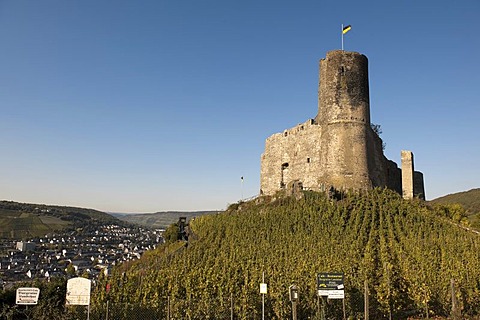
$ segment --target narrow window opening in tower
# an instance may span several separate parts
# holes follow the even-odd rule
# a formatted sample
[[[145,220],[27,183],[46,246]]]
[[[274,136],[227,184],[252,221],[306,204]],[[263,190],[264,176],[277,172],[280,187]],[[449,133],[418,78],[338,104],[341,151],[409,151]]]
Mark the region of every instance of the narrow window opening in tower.
[[[284,133],[285,138],[288,134],[288,132],[286,130]]]
[[[284,171],[288,168],[289,164],[287,163],[283,163],[281,167],[281,177],[280,186],[281,188],[285,188],[286,185],[284,179]]]
[[[345,67],[343,66],[341,66],[340,69],[340,74],[343,75],[344,75],[345,71]]]
[[[307,163],[310,163],[310,158],[307,158]]]

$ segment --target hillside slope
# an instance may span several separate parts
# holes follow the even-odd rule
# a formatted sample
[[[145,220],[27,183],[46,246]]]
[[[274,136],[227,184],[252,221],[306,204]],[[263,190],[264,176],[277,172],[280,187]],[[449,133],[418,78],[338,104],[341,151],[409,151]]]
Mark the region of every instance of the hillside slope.
[[[118,219],[131,223],[150,228],[165,229],[170,225],[174,223],[178,222],[180,217],[186,217],[188,221],[191,218],[201,216],[201,215],[217,213],[217,211],[198,211],[190,212],[170,211],[165,212],[149,213],[141,214],[137,214],[115,215]]]
[[[110,298],[112,303],[127,301],[166,311],[168,302],[174,318],[210,319],[229,318],[232,298],[235,319],[258,319],[261,315],[261,297],[258,290],[264,272],[268,290],[265,309],[267,319],[288,319],[291,315],[291,305],[288,298],[288,287],[295,282],[301,290],[297,316],[301,319],[318,317],[319,301],[316,292],[316,275],[320,272],[345,272],[346,315],[356,318],[363,317],[363,294],[365,280],[370,290],[370,318],[375,319],[386,318],[391,313],[394,319],[404,319],[413,314],[449,315],[451,307],[450,280],[454,279],[457,288],[455,292],[464,315],[478,315],[480,308],[480,241],[479,235],[464,230],[451,223],[420,201],[407,201],[389,190],[375,190],[366,195],[342,195],[340,200],[328,199],[325,195],[309,192],[300,200],[281,198],[271,202],[264,198],[233,206],[224,213],[198,217],[190,225],[194,234],[188,244],[177,242],[148,253],[138,262],[116,270],[109,281],[124,285],[111,287]],[[341,302],[334,300],[327,304],[327,313],[334,318],[342,317]],[[104,290],[96,291],[94,303],[104,304],[106,298]]]
[[[91,224],[114,222],[118,224],[119,220],[105,213],[96,210],[72,207],[55,206],[49,205],[20,203],[9,201],[0,201],[0,237],[20,239],[41,236],[53,231],[60,230],[70,227],[82,227]]]
[[[480,232],[480,188],[472,189],[468,191],[460,192],[440,197],[428,202],[434,205],[450,205],[459,204],[466,210],[465,215],[467,216],[471,226]]]
[[[476,214],[480,213],[480,188],[472,189],[468,191],[461,192],[440,197],[430,201],[432,203],[449,204],[456,203],[460,204],[464,207],[468,214]]]

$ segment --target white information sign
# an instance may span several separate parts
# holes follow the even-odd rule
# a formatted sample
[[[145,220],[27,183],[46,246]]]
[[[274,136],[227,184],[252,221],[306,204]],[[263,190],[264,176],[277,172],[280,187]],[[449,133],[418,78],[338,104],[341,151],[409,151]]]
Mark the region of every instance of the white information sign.
[[[67,284],[66,305],[90,305],[91,280],[80,277],[68,279]]]
[[[16,304],[19,305],[36,305],[38,302],[40,292],[40,288],[28,287],[24,287],[22,288],[18,288],[16,291]]]
[[[260,293],[263,294],[267,294],[267,284],[265,283],[261,283],[260,286]]]
[[[321,296],[327,296],[328,298],[329,292],[328,290],[318,290],[318,295]]]
[[[344,299],[344,290],[318,290],[318,295],[321,296],[325,296],[329,298],[327,299]]]

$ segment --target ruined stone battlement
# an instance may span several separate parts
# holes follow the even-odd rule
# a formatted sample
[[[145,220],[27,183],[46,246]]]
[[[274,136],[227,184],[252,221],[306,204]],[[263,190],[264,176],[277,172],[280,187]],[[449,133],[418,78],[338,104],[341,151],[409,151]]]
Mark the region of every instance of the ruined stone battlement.
[[[294,183],[308,189],[322,191],[332,188],[341,189],[367,190],[376,187],[386,187],[396,191],[408,198],[415,196],[424,198],[423,175],[413,170],[413,153],[410,161],[402,161],[402,169],[398,169],[395,163],[384,156],[380,137],[372,130],[370,120],[368,72],[368,59],[360,53],[337,50],[328,52],[325,58],[320,60],[320,71],[318,97],[318,113],[316,117],[294,127],[275,134],[266,139],[265,150],[261,158],[261,194],[272,194]]]

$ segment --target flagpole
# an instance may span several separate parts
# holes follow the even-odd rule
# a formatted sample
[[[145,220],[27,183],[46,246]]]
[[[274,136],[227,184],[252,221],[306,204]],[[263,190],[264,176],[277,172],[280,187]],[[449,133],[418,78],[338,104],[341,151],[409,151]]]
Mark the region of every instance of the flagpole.
[[[342,22],[341,29],[341,40],[342,48],[341,46],[342,51],[344,50],[344,46],[343,35],[344,35],[343,30],[344,26],[343,28],[343,24]]]
[[[244,179],[242,175],[241,180],[241,200],[243,203],[243,185]]]

